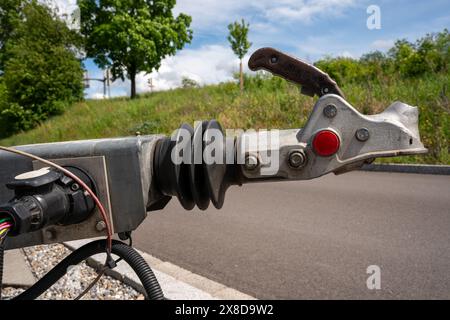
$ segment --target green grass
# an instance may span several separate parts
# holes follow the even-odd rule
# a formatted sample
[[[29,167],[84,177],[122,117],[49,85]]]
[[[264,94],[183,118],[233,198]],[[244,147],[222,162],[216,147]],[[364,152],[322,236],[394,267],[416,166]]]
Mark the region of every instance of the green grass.
[[[142,134],[160,133],[169,134],[184,122],[192,124],[195,120],[210,119],[218,119],[224,128],[297,128],[303,126],[316,100],[299,94],[298,88],[278,78],[265,79],[253,78],[247,81],[247,89],[242,95],[235,83],[227,83],[199,88],[173,90],[145,95],[135,100],[124,99],[100,100],[88,100],[71,106],[63,115],[54,117],[32,130],[20,133],[0,141],[1,145],[14,145],[82,139],[133,135],[138,131]],[[419,79],[399,80],[388,80],[377,83],[351,83],[342,87],[350,103],[366,114],[379,113],[391,103],[397,100],[420,107],[420,129],[423,142],[430,151],[428,155],[384,159],[379,161],[389,162],[450,164],[449,148],[450,124],[450,113],[449,96],[446,88],[450,89],[450,74],[440,74]]]

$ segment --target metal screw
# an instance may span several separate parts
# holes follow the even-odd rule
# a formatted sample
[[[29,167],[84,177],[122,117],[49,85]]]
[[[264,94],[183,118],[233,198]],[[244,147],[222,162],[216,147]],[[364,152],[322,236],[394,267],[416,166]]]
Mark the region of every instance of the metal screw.
[[[80,186],[76,183],[73,183],[71,186],[71,190],[74,191],[75,191],[79,190]]]
[[[289,165],[294,168],[299,168],[303,167],[306,163],[306,155],[302,152],[304,151],[292,151],[289,156],[288,162],[289,160]]]
[[[357,130],[355,134],[357,140],[363,142],[368,140],[370,136],[369,130],[365,128],[361,128]]]
[[[257,157],[253,155],[248,155],[245,159],[245,163],[244,165],[246,170],[255,170],[258,166],[259,162]]]
[[[96,230],[100,232],[106,229],[106,223],[103,221],[98,221],[96,224]]]
[[[276,56],[272,56],[270,60],[270,62],[275,64],[276,63],[278,62],[278,57]]]
[[[337,109],[335,105],[331,104],[325,107],[323,111],[324,115],[328,118],[333,118],[335,117],[337,113]]]
[[[322,93],[327,94],[329,91],[330,90],[326,87],[325,86],[322,90]]]

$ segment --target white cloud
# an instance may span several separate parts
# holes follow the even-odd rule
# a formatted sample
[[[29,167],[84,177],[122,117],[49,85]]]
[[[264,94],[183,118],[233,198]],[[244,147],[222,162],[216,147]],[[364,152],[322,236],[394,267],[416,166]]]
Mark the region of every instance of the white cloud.
[[[354,58],[353,54],[348,51],[344,51],[342,52],[338,55],[338,56],[346,58]]]
[[[395,41],[391,39],[386,40],[380,39],[378,40],[374,40],[376,41],[372,42],[371,47],[378,50],[385,50],[389,49],[394,46]]]
[[[282,0],[277,5],[266,8],[267,17],[273,19],[284,19],[295,20],[299,22],[307,23],[311,22],[314,18],[326,16],[327,17],[341,15],[343,10],[354,5],[356,1],[352,0],[309,0],[311,1],[303,0],[298,1],[290,0]]]
[[[176,56],[170,57],[164,60],[159,71],[151,74],[155,85],[155,89],[164,90],[180,86],[183,77],[187,77],[195,80],[202,85],[231,80],[233,73],[238,71],[238,60],[234,55],[230,48],[220,45],[206,45],[196,49],[186,49],[179,52]]]
[[[331,34],[333,35],[314,36],[310,36],[303,39],[296,45],[297,51],[293,53],[293,54],[310,61],[315,61],[325,57],[325,56],[340,57],[357,58],[367,51],[365,47],[362,46],[358,43],[346,41],[345,36],[341,34]]]
[[[240,12],[251,4],[252,1],[230,0],[224,0],[220,1],[212,0],[178,0],[174,12],[177,14],[181,12],[192,16],[193,20],[192,24],[194,29],[210,30],[218,28],[222,28],[223,23],[227,23],[236,16]]]
[[[79,13],[77,4],[77,0],[38,0],[42,3],[47,4],[51,8],[55,10],[55,11],[62,20],[65,21],[69,28],[78,29],[80,24],[79,18]]]
[[[46,3],[51,7],[55,9],[57,9],[58,14],[61,16],[65,16],[70,17],[71,14],[78,8],[77,4],[77,0],[40,0],[40,2]]]
[[[60,14],[64,15],[70,15],[74,10],[78,8],[77,4],[77,0],[46,0],[52,4],[57,8],[58,8]]]
[[[239,72],[239,61],[229,47],[220,45],[206,45],[196,49],[186,49],[181,51],[175,56],[169,57],[162,61],[161,67],[158,72],[154,72],[149,75],[144,73],[138,74],[136,80],[136,88],[138,93],[149,92],[150,88],[148,84],[148,80],[151,76],[155,90],[166,90],[180,87],[183,77],[187,77],[194,80],[201,85],[203,85],[233,80],[233,73]],[[130,80],[125,81],[117,80],[111,85],[111,96],[120,96],[129,95],[130,91]],[[247,64],[248,60],[248,56],[243,59],[244,71],[248,71]],[[93,98],[94,96],[99,97],[92,89],[87,97]],[[100,85],[96,87],[100,90]]]
[[[96,99],[101,100],[99,99],[103,99],[106,97],[102,94],[104,93],[102,93],[97,92],[90,95],[91,100],[92,99]]]
[[[175,8],[176,13],[182,12],[193,16],[193,29],[203,34],[210,32],[218,28],[223,29],[223,25],[242,17],[248,20],[256,20],[259,18],[278,24],[286,20],[292,21],[294,20],[298,23],[308,23],[316,17],[321,16],[333,17],[331,16],[341,15],[344,9],[351,7],[355,4],[356,0],[280,0],[276,1],[270,0],[248,0],[244,1],[240,0],[179,0]]]

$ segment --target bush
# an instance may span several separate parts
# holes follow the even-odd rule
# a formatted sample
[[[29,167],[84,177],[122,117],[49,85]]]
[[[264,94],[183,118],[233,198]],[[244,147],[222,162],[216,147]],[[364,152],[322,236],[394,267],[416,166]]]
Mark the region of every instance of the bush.
[[[243,74],[244,78],[245,90],[250,91],[256,89],[264,89],[271,92],[277,91],[282,89],[286,87],[287,85],[286,81],[279,77],[275,76],[268,72],[264,71],[259,71],[255,75]],[[232,75],[235,80],[239,81],[240,73],[236,73]]]
[[[193,79],[187,77],[183,77],[182,80],[182,87],[185,88],[192,88],[199,87],[199,84]]]
[[[329,57],[315,62],[316,66],[329,74],[340,85],[349,82],[358,82],[370,80],[377,80],[379,81],[395,79],[401,77],[419,77],[423,75],[432,74],[442,72],[448,72],[448,68],[450,61],[450,34],[446,28],[444,31],[433,34],[429,34],[413,43],[403,39],[396,42],[393,48],[389,50],[387,55],[378,51],[372,52],[364,55],[359,59],[353,59],[340,57],[334,58]]]
[[[357,60],[349,58],[337,57],[339,58],[327,58],[323,60],[320,60],[314,64],[320,69],[327,73],[340,85],[348,81],[359,81],[365,79],[366,74],[366,70],[364,67],[364,65]]]

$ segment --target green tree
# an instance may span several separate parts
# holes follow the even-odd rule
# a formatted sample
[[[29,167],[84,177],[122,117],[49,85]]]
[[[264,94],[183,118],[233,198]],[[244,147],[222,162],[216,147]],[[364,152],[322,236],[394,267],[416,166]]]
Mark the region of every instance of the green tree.
[[[4,54],[5,60],[2,78],[3,86],[2,92],[3,98],[0,107],[1,135],[5,136],[19,130],[27,130],[52,115],[61,113],[67,105],[83,98],[83,86],[82,82],[83,72],[82,65],[76,54],[76,47],[80,45],[80,40],[76,33],[68,28],[66,24],[55,15],[51,9],[33,0],[23,2],[20,14],[21,18],[13,30],[14,36],[9,38],[5,44]]]
[[[194,88],[199,86],[198,84],[195,80],[188,77],[183,77],[181,83],[183,88]]]
[[[426,68],[422,55],[419,55],[413,43],[411,43],[405,39],[397,40],[393,48],[390,49],[388,54],[394,61],[394,65],[396,70],[400,72],[401,75],[408,76],[416,76],[425,72]]]
[[[450,36],[447,29],[443,29],[445,31],[433,34],[428,34],[424,37],[418,40],[416,44],[417,52],[421,57],[425,65],[424,68],[429,72],[437,72],[443,70],[448,62],[448,54],[450,51]]]
[[[14,38],[15,30],[21,20],[22,15],[21,14],[25,0],[0,0],[0,71],[4,71],[5,54],[5,50],[6,44],[9,39]]]
[[[240,23],[236,21],[236,22],[228,25],[229,34],[227,38],[235,55],[240,59],[240,88],[242,92],[244,88],[243,66],[242,60],[245,55],[248,51],[252,44],[252,43],[248,41],[249,24],[242,19]]]
[[[101,68],[110,67],[113,75],[113,81],[119,78],[123,80],[127,77],[131,82],[131,98],[136,98],[136,75],[140,72],[148,73],[158,69],[163,58],[174,54],[192,40],[191,17],[181,13],[177,17],[173,16],[172,10],[177,0],[77,0],[80,8],[81,24],[81,32],[85,37],[85,44],[87,56],[92,58]]]

